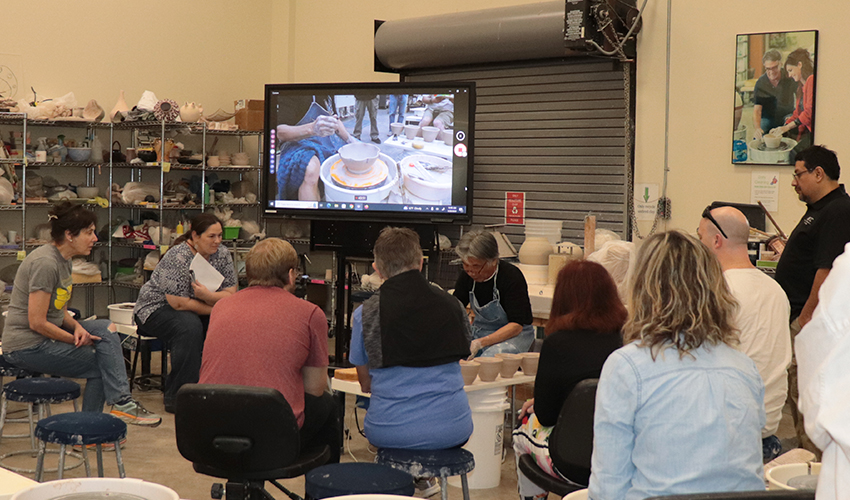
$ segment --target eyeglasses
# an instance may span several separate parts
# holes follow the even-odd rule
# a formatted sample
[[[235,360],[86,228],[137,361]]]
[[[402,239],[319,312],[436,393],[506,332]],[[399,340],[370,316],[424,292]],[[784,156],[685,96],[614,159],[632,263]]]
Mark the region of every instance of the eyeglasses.
[[[722,236],[726,239],[728,239],[728,237],[714,217],[711,214],[712,207],[709,204],[704,210],[702,214],[702,218],[705,218],[712,222],[715,227],[719,230]]]
[[[462,263],[463,270],[468,274],[476,274],[483,270],[488,263],[488,261],[484,260],[479,264],[474,264],[464,260]]]
[[[793,172],[792,175],[795,178],[793,179],[799,180],[801,176],[807,173],[811,173],[811,171],[807,170],[803,170],[805,171],[797,172]]]
[[[776,65],[771,67],[765,66],[765,70],[768,71],[777,71],[781,70],[781,66],[780,65]]]

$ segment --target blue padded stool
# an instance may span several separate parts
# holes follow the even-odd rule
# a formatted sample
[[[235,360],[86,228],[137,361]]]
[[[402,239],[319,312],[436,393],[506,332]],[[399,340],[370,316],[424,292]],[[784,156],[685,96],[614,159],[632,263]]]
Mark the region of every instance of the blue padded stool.
[[[60,403],[71,400],[74,406],[74,410],[77,411],[77,400],[81,393],[80,385],[73,381],[61,378],[41,377],[35,377],[15,380],[3,386],[0,408],[0,440],[5,426],[9,401],[27,403],[28,420],[30,432],[26,435],[14,436],[9,437],[29,437],[31,442],[31,448],[27,450],[11,452],[0,456],[0,465],[15,472],[34,473],[35,469],[25,469],[4,464],[4,460],[10,457],[25,454],[35,455],[36,451],[33,412],[33,405],[38,404],[38,415],[40,419],[50,414],[50,404]],[[78,467],[82,462],[73,466]]]
[[[421,478],[439,478],[441,489],[442,500],[447,500],[448,496],[447,487],[447,477],[460,475],[464,500],[469,500],[469,491],[467,473],[474,469],[474,458],[472,453],[462,448],[457,448],[438,450],[417,450],[384,448],[377,451],[376,463],[388,465],[395,469],[401,470]]]
[[[37,464],[35,473],[37,481],[41,482],[43,478],[43,463],[47,442],[60,444],[59,456],[58,479],[62,479],[64,465],[65,447],[69,445],[81,445],[87,476],[92,476],[88,460],[87,445],[96,444],[97,454],[98,477],[103,477],[102,445],[106,443],[114,444],[120,478],[125,478],[125,472],[120,447],[120,440],[126,437],[127,427],[125,423],[118,418],[106,413],[94,412],[75,412],[59,414],[39,420],[35,430],[35,435],[40,441]]]
[[[314,469],[305,475],[305,495],[308,500],[314,500],[345,495],[368,494],[391,494],[405,496],[412,496],[415,490],[413,478],[410,474],[383,465],[371,463],[346,463],[342,464],[328,464]]]
[[[2,388],[4,381],[4,377],[10,377],[19,378],[36,376],[35,373],[15,366],[7,361],[1,353],[0,356],[0,392],[2,392]],[[23,423],[29,421],[25,418],[8,418],[8,416],[0,421],[0,437],[2,437],[2,428],[5,423]],[[32,433],[31,432],[27,434],[6,435],[7,438],[25,438],[30,437]]]

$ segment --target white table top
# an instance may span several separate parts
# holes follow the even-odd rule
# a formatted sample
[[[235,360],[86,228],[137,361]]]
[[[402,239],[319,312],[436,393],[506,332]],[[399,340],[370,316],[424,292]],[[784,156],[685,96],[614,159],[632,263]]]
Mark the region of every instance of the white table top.
[[[0,467],[0,500],[6,500],[11,499],[12,495],[25,488],[38,484],[37,482],[21,475]]]
[[[452,157],[452,146],[447,144],[440,140],[435,140],[431,142],[426,142],[422,141],[423,149],[417,149],[413,147],[413,141],[408,139],[403,134],[395,137],[391,136],[384,141],[383,144],[402,148],[413,152],[430,154],[449,159]]]
[[[464,387],[466,392],[502,387],[507,387],[527,383],[533,383],[536,376],[525,375],[519,372],[511,378],[502,378],[500,375],[494,382],[483,382],[477,378],[474,383]],[[331,378],[331,386],[333,390],[368,397],[371,395],[361,391],[359,382],[343,380]]]

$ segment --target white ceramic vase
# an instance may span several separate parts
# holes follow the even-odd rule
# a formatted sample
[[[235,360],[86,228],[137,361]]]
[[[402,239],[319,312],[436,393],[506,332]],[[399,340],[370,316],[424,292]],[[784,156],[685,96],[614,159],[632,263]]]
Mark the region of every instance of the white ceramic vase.
[[[128,105],[125,100],[124,90],[121,90],[120,93],[119,98],[115,105],[111,111],[109,117],[112,122],[121,122],[125,116],[126,116],[130,109]]]

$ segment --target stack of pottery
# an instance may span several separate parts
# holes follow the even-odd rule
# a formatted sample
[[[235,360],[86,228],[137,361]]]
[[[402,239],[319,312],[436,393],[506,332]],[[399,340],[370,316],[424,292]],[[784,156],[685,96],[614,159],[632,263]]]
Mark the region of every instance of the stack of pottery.
[[[461,371],[465,386],[473,383],[477,377],[480,367],[480,363],[476,362],[477,361],[460,360]]]
[[[238,152],[233,154],[230,158],[232,165],[239,166],[245,166],[249,165],[249,156],[247,152]]]
[[[218,155],[218,158],[220,166],[230,166],[232,163],[230,154],[225,151],[220,151]]]
[[[490,382],[495,381],[499,374],[502,366],[503,361],[501,358],[481,357],[474,358],[480,365],[478,375],[482,382]]]
[[[500,371],[501,378],[512,378],[520,366],[522,358],[520,354],[506,353],[498,353],[494,355],[503,361]]]

